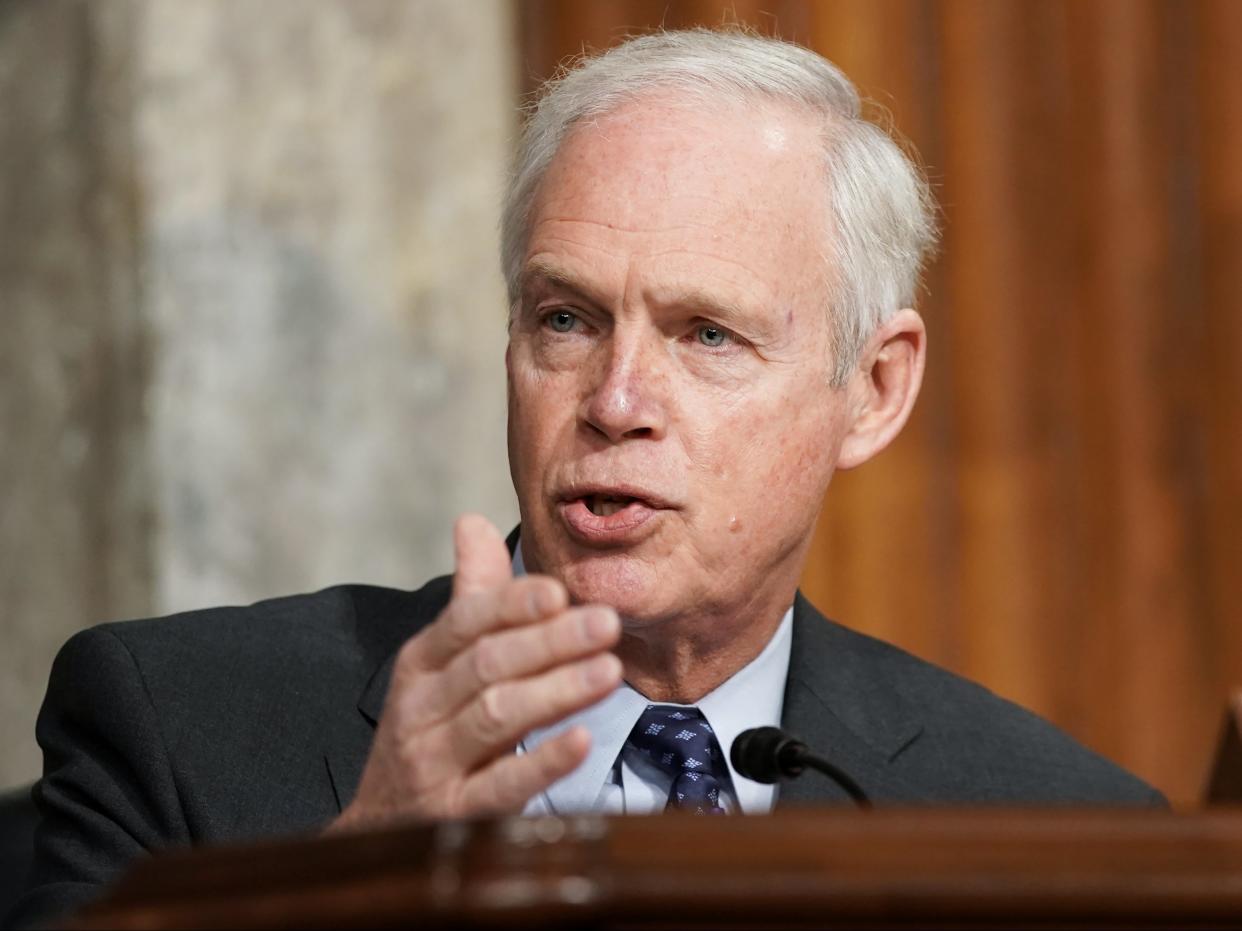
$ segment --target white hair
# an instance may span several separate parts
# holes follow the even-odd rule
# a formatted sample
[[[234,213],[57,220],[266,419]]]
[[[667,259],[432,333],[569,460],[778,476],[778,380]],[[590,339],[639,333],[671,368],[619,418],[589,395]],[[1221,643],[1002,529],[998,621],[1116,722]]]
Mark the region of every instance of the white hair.
[[[843,385],[856,365],[860,351],[875,329],[898,309],[914,305],[920,269],[935,240],[934,204],[922,173],[887,133],[862,117],[859,93],[847,77],[833,64],[806,48],[733,28],[713,29],[656,32],[629,40],[599,56],[580,61],[545,84],[530,112],[518,145],[506,195],[502,223],[502,262],[511,308],[517,305],[532,208],[541,180],[570,130],[582,120],[598,118],[648,92],[669,89],[700,103],[753,103],[758,97],[808,110],[823,120],[825,170],[832,241],[827,250],[830,311],[833,323],[832,384]]]

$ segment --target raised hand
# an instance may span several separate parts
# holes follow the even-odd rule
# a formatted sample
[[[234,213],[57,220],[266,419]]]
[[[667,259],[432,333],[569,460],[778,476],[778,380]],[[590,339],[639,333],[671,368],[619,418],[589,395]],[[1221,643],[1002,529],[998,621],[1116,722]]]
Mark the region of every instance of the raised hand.
[[[329,830],[346,830],[399,818],[441,819],[519,812],[530,798],[576,768],[586,757],[591,736],[581,727],[573,727],[528,753],[514,754],[516,743],[533,728],[550,724],[603,698],[621,682],[621,662],[609,652],[621,635],[617,612],[604,606],[569,607],[567,591],[559,581],[543,575],[513,579],[508,551],[499,532],[483,517],[468,514],[457,521],[454,532],[456,570],[451,601],[434,623],[403,644],[396,661],[387,697],[357,794]]]

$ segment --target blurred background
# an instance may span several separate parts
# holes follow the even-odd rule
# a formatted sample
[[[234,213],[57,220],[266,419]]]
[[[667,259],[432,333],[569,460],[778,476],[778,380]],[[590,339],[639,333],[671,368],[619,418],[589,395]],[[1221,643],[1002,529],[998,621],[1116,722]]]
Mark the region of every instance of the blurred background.
[[[1046,716],[1189,806],[1199,800],[1228,690],[1242,684],[1242,99],[1242,3],[1230,0],[760,0],[723,3],[632,0],[0,0],[0,787],[34,779],[40,764],[32,729],[54,651],[75,630],[101,621],[240,602],[352,580],[411,587],[450,567],[449,527],[459,511],[480,510],[507,529],[517,518],[504,448],[504,298],[496,258],[498,197],[523,99],[568,56],[651,28],[738,22],[806,44],[838,62],[922,156],[943,212],[943,247],[925,282],[931,364],[913,423],[880,459],[833,482],[804,584],[824,612],[968,676]]]

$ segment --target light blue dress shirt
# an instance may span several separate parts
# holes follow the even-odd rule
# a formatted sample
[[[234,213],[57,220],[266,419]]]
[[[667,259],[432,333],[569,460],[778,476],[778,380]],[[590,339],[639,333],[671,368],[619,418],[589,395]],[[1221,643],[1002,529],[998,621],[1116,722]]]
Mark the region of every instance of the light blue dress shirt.
[[[612,814],[646,814],[664,811],[673,778],[649,763],[639,754],[625,751],[624,743],[650,701],[625,682],[613,692],[600,702],[549,727],[531,731],[516,748],[520,754],[580,723],[592,736],[591,749],[585,761],[575,771],[530,800],[523,813],[527,815],[562,815],[589,812]],[[716,733],[726,758],[735,737],[746,729],[766,725],[779,726],[792,644],[792,606],[759,656],[695,704]],[[728,763],[731,783],[723,798],[726,811],[759,814],[770,812],[776,800],[776,787],[743,778]],[[525,574],[519,542],[513,560],[514,576]]]

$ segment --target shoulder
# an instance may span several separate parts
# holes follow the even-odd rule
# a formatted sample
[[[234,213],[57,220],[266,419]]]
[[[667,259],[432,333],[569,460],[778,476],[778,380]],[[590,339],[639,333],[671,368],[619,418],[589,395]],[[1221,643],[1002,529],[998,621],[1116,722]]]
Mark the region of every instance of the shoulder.
[[[125,651],[145,678],[158,679],[167,674],[185,686],[207,682],[214,677],[275,676],[280,680],[305,677],[321,681],[368,674],[405,640],[435,618],[447,598],[448,578],[437,578],[415,592],[365,585],[340,585],[317,592],[275,598],[243,606],[212,607],[155,618],[108,623],[82,631],[69,641],[61,654]]]
[[[825,620],[819,645],[828,664],[833,653],[849,667],[854,678],[867,679],[869,694],[886,693],[887,700],[901,705],[905,714],[919,722],[920,732],[895,762],[924,782],[937,783],[963,801],[1014,803],[1135,804],[1164,804],[1163,796],[1146,783],[1084,745],[1047,720],[972,681],[914,655],[894,645]]]
[[[415,592],[360,585],[342,585],[314,593],[276,598],[245,606],[216,607],[149,619],[109,623],[80,632],[63,647],[54,664],[47,700],[75,705],[124,701],[130,706],[140,703],[152,708],[169,748],[210,748],[216,743],[202,729],[213,728],[231,744],[268,742],[291,729],[310,734],[351,712],[371,677],[401,643],[435,618],[447,598],[449,580],[438,578]]]
[[[416,592],[350,585],[243,606],[212,608],[151,619],[104,624],[79,633],[63,647],[54,664],[37,730],[46,758],[44,787],[89,770],[95,789],[115,778],[98,776],[123,760],[127,777],[141,780],[160,801],[154,807],[185,827],[176,831],[161,828],[148,838],[153,845],[180,837],[202,842],[250,833],[274,833],[318,817],[332,796],[324,778],[324,753],[364,754],[372,731],[357,707],[369,683],[400,644],[437,615],[446,583],[436,579]]]
[[[101,624],[78,633],[63,646],[53,665],[43,717],[62,712],[98,718],[104,708],[127,711],[122,719],[132,722],[140,715],[153,712],[170,747],[209,746],[212,742],[197,730],[212,726],[221,733],[279,734],[297,720],[309,728],[329,714],[352,708],[372,674],[403,641],[436,617],[448,580],[436,579],[414,592],[360,585],[342,585],[314,593],[276,598],[245,606],[214,607],[155,618]]]
[[[46,921],[89,899],[136,856],[169,845],[220,841],[313,828],[334,814],[340,803],[326,766],[327,754],[365,757],[372,730],[356,708],[359,696],[388,653],[436,616],[447,597],[449,580],[437,579],[415,592],[351,585],[248,605],[187,612],[162,618],[105,624],[75,634],[56,656],[36,731],[44,754],[44,775],[34,791],[41,815],[29,892],[21,907],[20,921]]]

